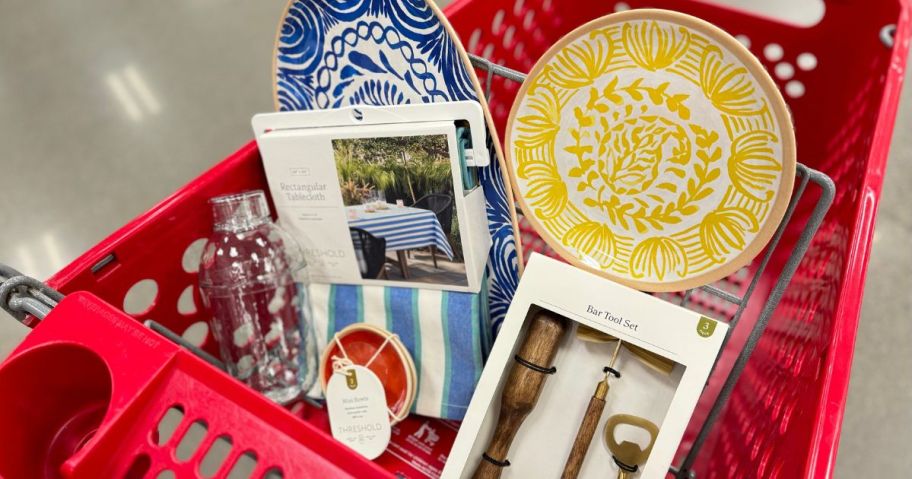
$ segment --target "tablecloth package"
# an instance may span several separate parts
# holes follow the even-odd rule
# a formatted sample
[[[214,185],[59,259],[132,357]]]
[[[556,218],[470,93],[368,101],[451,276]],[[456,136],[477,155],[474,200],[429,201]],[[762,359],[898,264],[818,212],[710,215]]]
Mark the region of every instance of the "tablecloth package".
[[[255,116],[253,123],[279,222],[302,245],[308,265],[310,301],[320,349],[324,348],[336,332],[354,323],[368,323],[397,333],[413,358],[418,374],[415,414],[461,420],[470,400],[492,342],[493,318],[503,314],[516,282],[516,256],[506,191],[499,187],[503,179],[487,148],[484,116],[477,102],[457,102],[438,105],[387,107],[362,107],[319,112],[289,112]],[[449,184],[441,185],[443,170],[448,170]],[[430,260],[421,250],[430,250]]]
[[[303,248],[311,279],[314,283],[423,288],[474,293],[489,285],[481,281],[488,268],[492,246],[501,248],[497,258],[507,257],[513,248],[511,221],[502,221],[494,207],[504,200],[503,192],[486,187],[486,183],[473,181],[492,167],[484,139],[485,125],[480,105],[474,102],[458,102],[432,106],[343,109],[317,112],[283,112],[255,116],[253,122],[270,192],[281,226],[287,230]],[[438,270],[437,253],[462,266],[453,269],[439,268],[439,278],[411,278],[407,252],[431,247],[434,270]],[[396,253],[401,275],[377,274],[376,259]],[[353,125],[352,115],[357,112],[362,117]],[[457,122],[471,124],[471,128],[457,127]],[[506,226],[509,242],[501,239]],[[367,255],[373,260],[370,268],[364,260]],[[504,277],[494,281],[504,287]]]

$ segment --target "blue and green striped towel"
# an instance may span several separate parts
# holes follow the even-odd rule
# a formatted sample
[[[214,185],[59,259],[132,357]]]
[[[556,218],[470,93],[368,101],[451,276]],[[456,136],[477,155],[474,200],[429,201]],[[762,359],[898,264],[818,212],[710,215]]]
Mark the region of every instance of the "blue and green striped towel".
[[[412,356],[418,373],[417,397],[412,412],[425,416],[461,420],[465,414],[490,348],[492,330],[487,311],[487,298],[482,294],[376,286],[332,285],[311,284],[310,297],[318,344],[322,351],[336,332],[354,323],[366,323],[383,328],[397,334]]]

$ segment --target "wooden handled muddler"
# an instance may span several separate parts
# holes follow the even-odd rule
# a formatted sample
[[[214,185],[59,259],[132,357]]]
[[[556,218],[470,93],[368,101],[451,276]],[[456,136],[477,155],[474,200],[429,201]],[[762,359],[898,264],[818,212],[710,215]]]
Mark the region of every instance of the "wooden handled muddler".
[[[501,400],[501,407],[495,431],[490,443],[473,476],[476,479],[498,479],[504,467],[509,465],[507,457],[511,444],[523,422],[536,405],[547,377],[555,372],[552,363],[560,342],[569,328],[568,320],[547,310],[539,310],[532,319],[503,388]]]

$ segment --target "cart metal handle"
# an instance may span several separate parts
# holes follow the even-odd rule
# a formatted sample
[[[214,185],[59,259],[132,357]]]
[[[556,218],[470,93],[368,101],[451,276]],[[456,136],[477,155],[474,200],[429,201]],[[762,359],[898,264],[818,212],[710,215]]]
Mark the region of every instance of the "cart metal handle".
[[[63,294],[34,278],[24,275],[10,266],[0,263],[0,307],[21,323],[31,328],[37,325],[37,322],[45,318],[54,307],[64,298]]]
[[[37,279],[24,275],[10,266],[0,263],[0,307],[24,325],[33,328],[50,313],[65,296]],[[222,370],[226,370],[225,365],[220,361],[160,324],[148,319],[145,325],[170,340],[186,348],[204,360]]]
[[[31,328],[36,327],[65,296],[61,293],[35,278],[24,275],[17,270],[0,262],[0,307],[21,323]],[[185,348],[198,357],[219,369],[228,372],[225,364],[205,351],[176,334],[164,326],[148,319],[144,324],[149,328],[175,343]],[[322,402],[308,397],[303,393],[300,399],[319,409],[324,407]]]

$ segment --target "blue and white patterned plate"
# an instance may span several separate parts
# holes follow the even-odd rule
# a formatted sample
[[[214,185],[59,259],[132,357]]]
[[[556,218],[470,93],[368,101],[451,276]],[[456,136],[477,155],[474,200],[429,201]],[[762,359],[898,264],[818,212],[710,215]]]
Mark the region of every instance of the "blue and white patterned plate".
[[[287,111],[337,108],[352,105],[387,105],[472,100],[481,102],[491,126],[490,116],[473,71],[465,66],[463,47],[451,38],[444,17],[424,0],[292,0],[283,18],[277,37],[274,60],[274,96],[278,110]],[[490,316],[496,331],[505,314],[518,282],[518,262],[513,226],[513,210],[501,168],[502,160],[490,140],[491,166],[482,170],[481,181],[487,200],[487,212],[493,244],[488,264]]]

